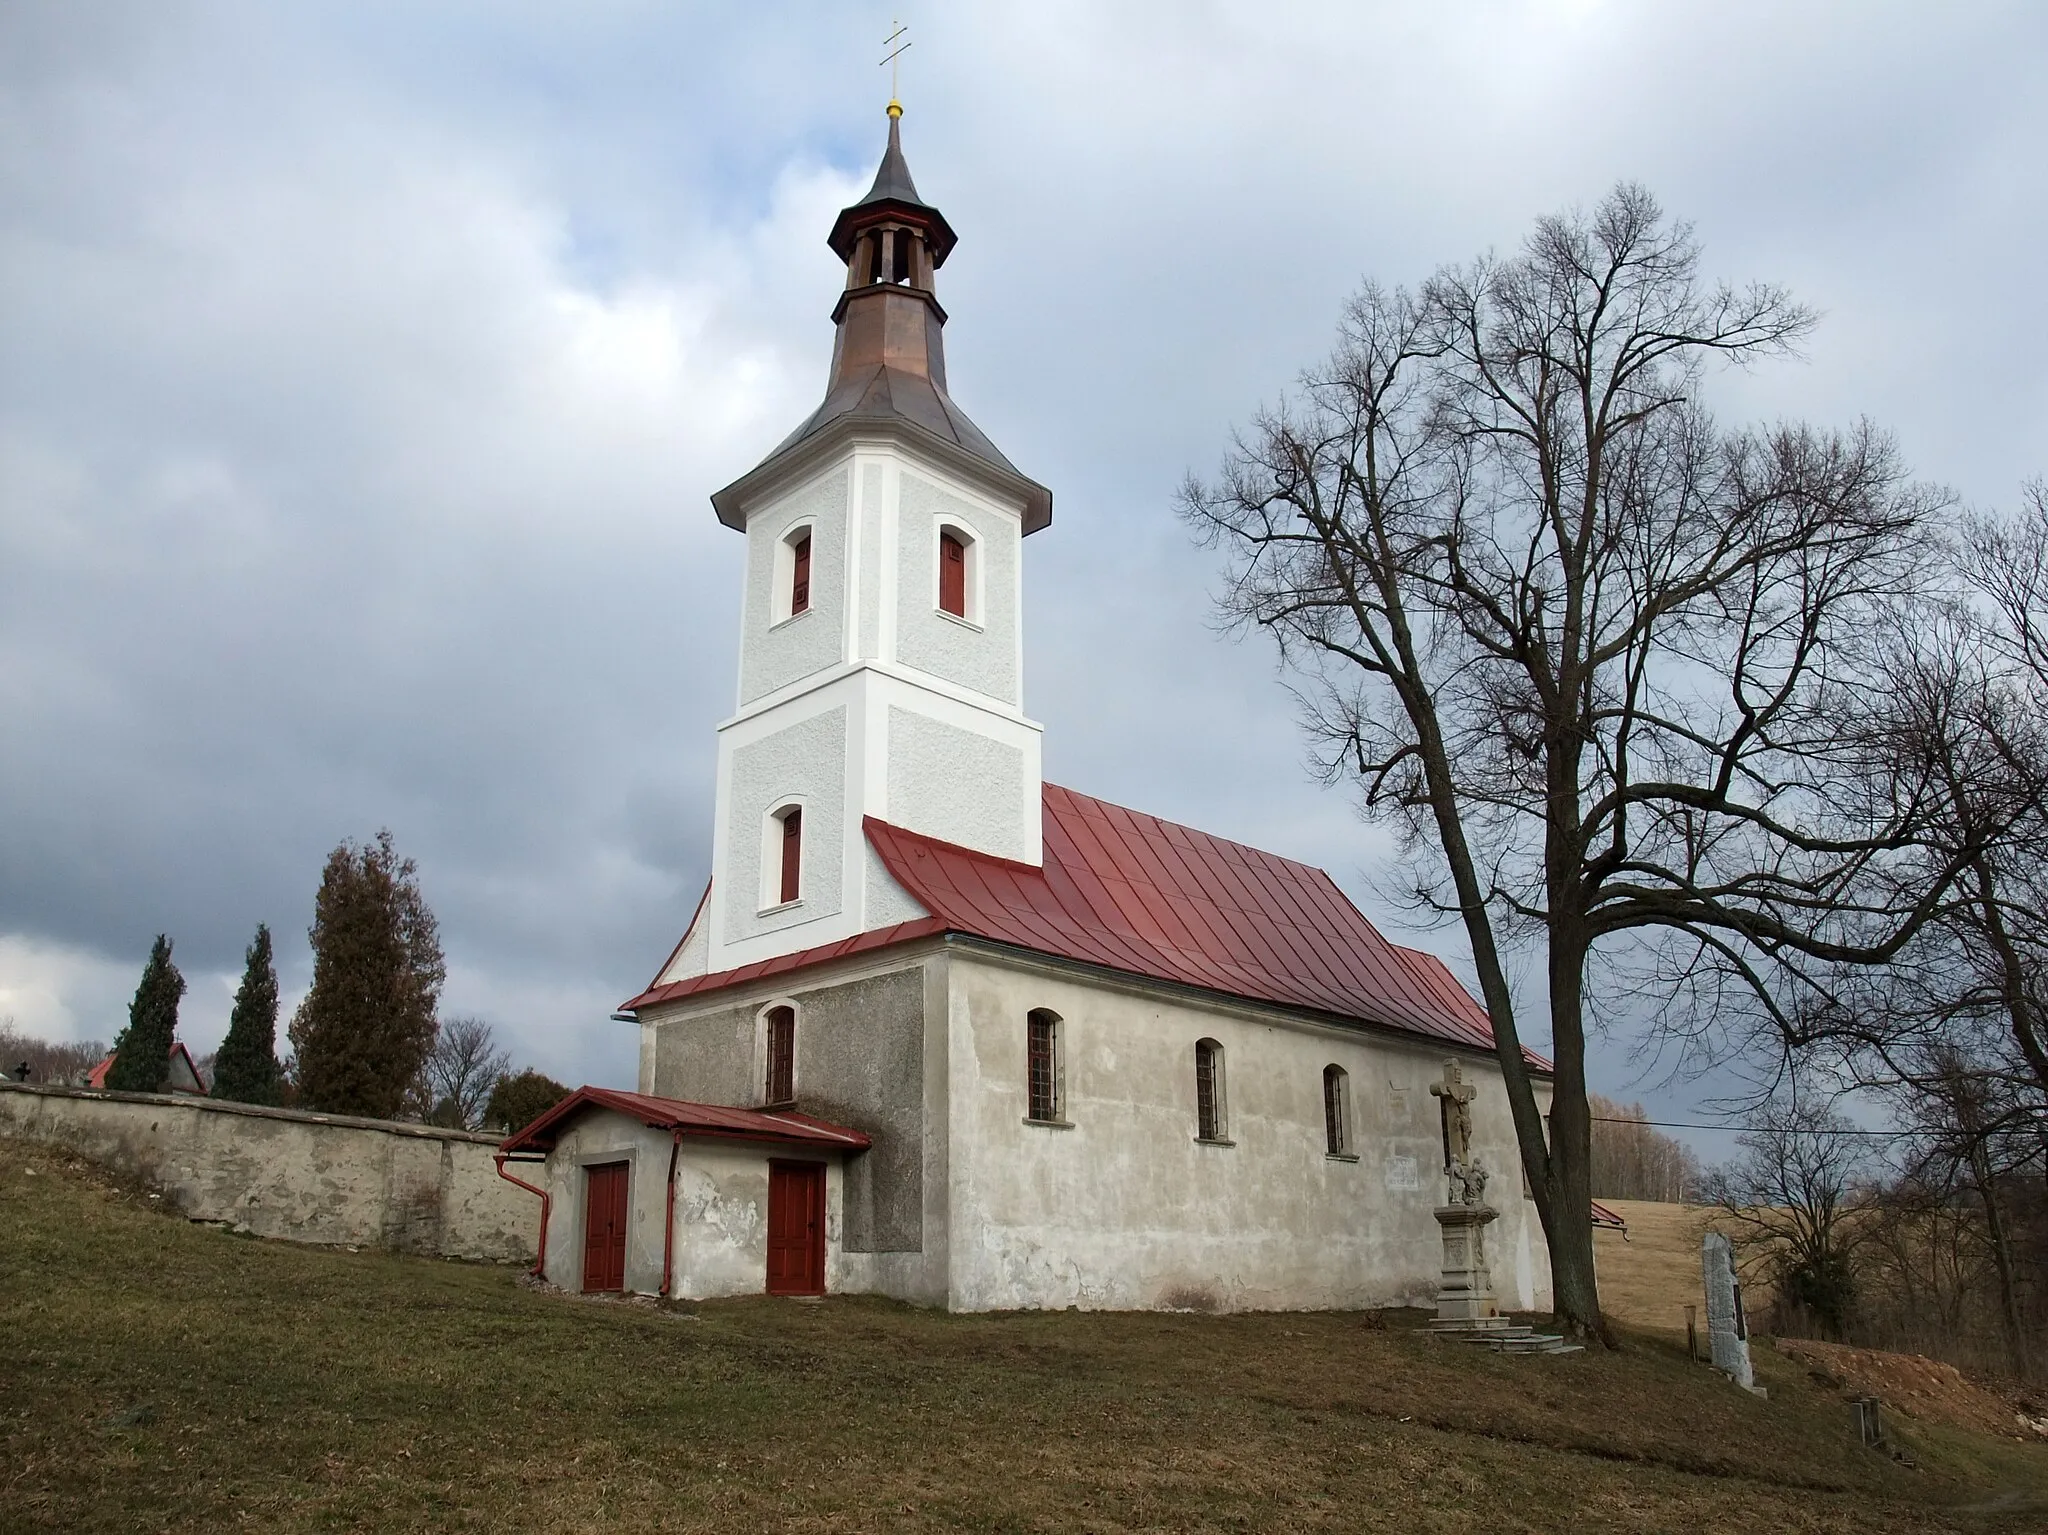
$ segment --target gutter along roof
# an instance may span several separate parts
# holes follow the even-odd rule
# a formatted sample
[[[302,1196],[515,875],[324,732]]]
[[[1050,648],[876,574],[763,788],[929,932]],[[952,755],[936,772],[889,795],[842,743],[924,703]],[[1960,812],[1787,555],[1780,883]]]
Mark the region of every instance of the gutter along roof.
[[[790,1110],[771,1111],[705,1104],[584,1085],[501,1143],[501,1152],[551,1151],[567,1123],[587,1109],[604,1109],[627,1115],[652,1128],[681,1132],[686,1137],[778,1143],[847,1151],[867,1149],[872,1143],[865,1133]]]
[[[1014,948],[1244,999],[1354,1019],[1488,1053],[1494,1046],[1486,1013],[1435,956],[1390,943],[1320,869],[1049,784],[1044,787],[1044,864],[1041,868],[994,857],[867,818],[866,837],[893,875],[932,915],[840,941],[719,973],[653,986],[624,1005],[634,1010],[941,933],[963,934]],[[1525,1051],[1539,1070],[1550,1064]]]

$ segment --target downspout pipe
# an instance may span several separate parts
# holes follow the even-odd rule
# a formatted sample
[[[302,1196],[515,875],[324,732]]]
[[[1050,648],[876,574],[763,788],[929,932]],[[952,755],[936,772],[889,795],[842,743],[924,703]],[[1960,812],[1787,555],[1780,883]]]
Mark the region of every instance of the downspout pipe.
[[[660,1296],[664,1300],[672,1298],[673,1278],[673,1243],[676,1179],[680,1147],[683,1136],[681,1128],[672,1131],[672,1148],[667,1177],[666,1188],[664,1234],[664,1263]]]
[[[501,1152],[494,1154],[498,1175],[504,1180],[538,1196],[541,1201],[540,1227],[536,1259],[531,1271],[536,1277],[544,1277],[551,1201],[551,1193],[507,1172],[508,1153]]]

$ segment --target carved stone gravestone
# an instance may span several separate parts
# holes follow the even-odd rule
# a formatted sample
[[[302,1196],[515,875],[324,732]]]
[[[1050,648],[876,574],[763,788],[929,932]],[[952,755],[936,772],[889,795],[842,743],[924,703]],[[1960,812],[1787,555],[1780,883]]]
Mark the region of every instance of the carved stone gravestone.
[[[1703,1273],[1711,1362],[1745,1389],[1755,1390],[1739,1281],[1731,1243],[1724,1233],[1709,1231],[1703,1238]]]

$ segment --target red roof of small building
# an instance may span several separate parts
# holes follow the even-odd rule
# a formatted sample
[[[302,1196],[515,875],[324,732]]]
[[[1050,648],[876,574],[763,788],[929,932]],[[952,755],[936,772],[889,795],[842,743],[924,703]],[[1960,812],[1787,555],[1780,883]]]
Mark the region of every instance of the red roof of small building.
[[[652,1128],[677,1131],[688,1137],[779,1143],[847,1151],[867,1149],[872,1142],[863,1132],[790,1110],[771,1111],[705,1104],[584,1085],[500,1143],[502,1152],[545,1151],[553,1147],[563,1125],[587,1109],[605,1109],[627,1115]]]
[[[174,1041],[170,1050],[173,1056],[181,1056],[194,1081],[200,1085],[196,1091],[173,1084],[170,1091],[192,1095],[206,1095],[205,1079],[186,1046],[180,1041]],[[104,1091],[107,1077],[119,1052],[110,1051],[107,1057],[89,1071],[86,1077],[86,1087]]]
[[[1239,997],[1368,1021],[1486,1052],[1494,1048],[1487,1014],[1435,956],[1390,943],[1320,869],[1049,784],[1043,788],[1044,861],[1041,867],[1005,860],[868,818],[865,835],[892,874],[931,915],[727,971],[652,986],[624,1006],[645,1007],[940,933],[960,933],[1039,953]]]

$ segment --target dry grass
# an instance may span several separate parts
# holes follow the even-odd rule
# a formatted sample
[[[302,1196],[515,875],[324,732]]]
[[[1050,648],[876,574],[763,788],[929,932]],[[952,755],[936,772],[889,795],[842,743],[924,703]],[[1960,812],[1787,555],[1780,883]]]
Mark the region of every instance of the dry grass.
[[[1758,1402],[1649,1338],[1621,1353],[1504,1360],[1408,1329],[1415,1317],[1076,1315],[950,1317],[860,1298],[808,1305],[751,1300],[679,1311],[545,1294],[503,1270],[242,1240],[158,1214],[145,1200],[21,1146],[0,1146],[0,1192],[10,1240],[1,1249],[0,1529],[258,1529],[931,1531],[935,1530],[1904,1531],[2038,1530],[2048,1509],[2048,1452],[1918,1424],[1907,1441],[1913,1467],[1859,1448],[1839,1403],[1788,1360],[1759,1359],[1772,1399]]]
[[[1703,1207],[1645,1201],[1604,1200],[1605,1204],[1629,1223],[1627,1238],[1610,1230],[1595,1230],[1596,1258],[1602,1310],[1611,1318],[1630,1326],[1682,1338],[1685,1330],[1684,1305],[1700,1306],[1699,1325],[1705,1337],[1701,1242],[1713,1212]]]

